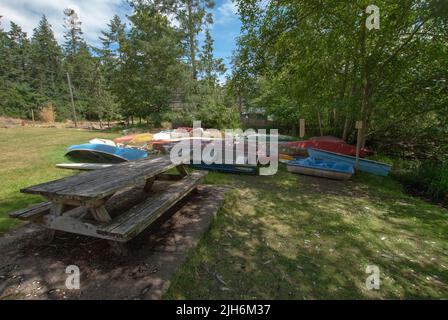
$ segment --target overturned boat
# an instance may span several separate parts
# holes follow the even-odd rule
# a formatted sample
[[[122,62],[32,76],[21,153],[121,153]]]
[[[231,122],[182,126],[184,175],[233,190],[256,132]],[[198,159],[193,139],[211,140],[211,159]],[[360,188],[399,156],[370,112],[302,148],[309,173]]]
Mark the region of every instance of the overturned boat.
[[[81,160],[85,160],[94,162],[99,163],[114,163],[137,160],[148,157],[148,153],[144,150],[129,148],[122,148],[108,145],[104,144],[92,144],[87,144],[75,145],[68,147],[68,152],[64,155],[74,159]]]
[[[355,157],[337,153],[310,148],[307,153],[312,157],[316,159],[322,159],[320,160],[330,161],[348,164],[354,166],[356,165],[356,159]],[[390,173],[392,166],[388,164],[365,159],[358,159],[358,165],[355,170],[359,170],[381,176],[386,176]]]
[[[354,174],[354,170],[353,166],[348,164],[335,162],[316,159],[311,157],[304,159],[298,159],[292,160],[286,163],[288,171],[294,173],[319,177],[338,180],[347,180],[351,178]]]

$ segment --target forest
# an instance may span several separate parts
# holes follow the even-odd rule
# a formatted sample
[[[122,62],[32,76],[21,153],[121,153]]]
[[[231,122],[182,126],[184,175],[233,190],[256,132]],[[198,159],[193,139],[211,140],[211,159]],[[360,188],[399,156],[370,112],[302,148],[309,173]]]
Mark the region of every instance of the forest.
[[[368,10],[371,1],[321,1],[289,0],[279,1],[239,0],[238,7],[243,26],[238,41],[238,51],[234,58],[235,69],[230,84],[236,94],[241,96],[246,106],[265,109],[267,113],[283,125],[297,126],[300,118],[307,120],[307,130],[316,135],[335,135],[351,142],[356,142],[356,121],[363,121],[361,144],[376,149],[379,159],[383,156],[393,163],[397,176],[408,185],[441,200],[448,201],[448,2],[437,0],[424,1],[402,0],[373,2],[378,10],[378,28],[367,28],[373,13]]]
[[[56,112],[56,120],[74,119],[70,100],[70,80],[77,117],[89,120],[109,121],[123,119],[132,124],[137,120],[157,127],[163,120],[189,122],[194,118],[200,117],[207,126],[236,126],[238,119],[238,114],[224,86],[219,83],[218,77],[226,71],[223,61],[213,56],[213,40],[209,30],[214,21],[210,11],[215,4],[211,0],[143,1],[128,1],[132,11],[125,23],[117,14],[111,19],[107,29],[98,35],[102,45],[98,48],[88,45],[83,37],[82,22],[75,10],[68,8],[64,11],[65,42],[61,45],[57,43],[52,27],[44,15],[30,38],[16,23],[12,22],[8,32],[0,30],[0,114],[30,119],[33,111],[51,103]],[[199,46],[198,36],[201,31],[205,34],[203,45]],[[170,17],[174,17],[176,24],[170,23]],[[172,108],[177,104],[181,104],[181,108]]]
[[[100,36],[102,47],[90,47],[83,38],[82,23],[73,9],[64,10],[65,42],[61,45],[57,43],[51,26],[44,15],[30,38],[17,24],[12,23],[8,32],[0,30],[0,114],[29,119],[32,111],[49,104],[54,106],[58,120],[72,119],[67,76],[71,78],[76,110],[81,118],[101,121],[122,120],[128,123],[142,122],[155,127],[166,121],[189,124],[194,119],[201,120],[206,127],[226,128],[239,126],[241,111],[260,110],[286,133],[296,134],[300,118],[306,120],[307,135],[335,135],[353,144],[356,140],[356,121],[363,121],[362,145],[374,149],[380,160],[393,162],[400,179],[409,185],[438,200],[447,201],[448,179],[448,3],[443,0],[378,0],[374,3],[378,10],[378,28],[368,28],[371,1],[234,0],[242,25],[233,57],[231,74],[223,84],[218,80],[226,71],[223,61],[214,55],[214,41],[209,30],[214,21],[211,12],[213,0],[129,0],[132,11],[125,22],[115,15]],[[206,34],[202,46],[198,38],[201,33]]]

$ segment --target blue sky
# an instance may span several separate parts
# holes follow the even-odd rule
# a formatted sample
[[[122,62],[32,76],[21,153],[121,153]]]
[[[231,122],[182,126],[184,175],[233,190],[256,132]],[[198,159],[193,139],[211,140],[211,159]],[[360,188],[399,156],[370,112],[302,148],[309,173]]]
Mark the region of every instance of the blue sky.
[[[52,26],[57,40],[61,43],[63,42],[63,10],[66,8],[72,8],[76,10],[82,22],[82,27],[86,41],[93,46],[98,46],[98,36],[101,30],[106,28],[107,24],[114,14],[119,14],[123,19],[130,10],[124,0],[0,0],[0,13],[3,17],[1,20],[1,27],[5,30],[9,30],[9,22],[13,21],[21,26],[30,37],[33,30],[37,25],[42,15],[45,14]],[[215,43],[215,56],[223,58],[229,70],[232,52],[235,48],[236,37],[238,36],[241,24],[237,14],[235,6],[231,0],[215,0],[215,6],[213,13],[215,22],[211,30]]]

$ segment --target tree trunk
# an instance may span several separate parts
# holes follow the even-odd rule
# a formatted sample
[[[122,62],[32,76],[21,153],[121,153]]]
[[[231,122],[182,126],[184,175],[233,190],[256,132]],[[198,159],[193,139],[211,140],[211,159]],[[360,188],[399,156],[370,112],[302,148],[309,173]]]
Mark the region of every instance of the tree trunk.
[[[319,126],[320,136],[323,136],[323,130],[321,118],[319,110],[317,110],[318,122]]]
[[[188,33],[190,48],[190,56],[192,71],[192,78],[193,80],[197,80],[197,76],[196,55],[196,50],[195,43],[196,39],[195,38],[194,23],[192,15],[193,15],[192,1],[191,0],[187,2],[188,20]]]
[[[347,139],[349,128],[350,121],[349,119],[349,115],[348,113],[345,120],[344,127],[342,137],[343,140],[346,141],[347,141]]]

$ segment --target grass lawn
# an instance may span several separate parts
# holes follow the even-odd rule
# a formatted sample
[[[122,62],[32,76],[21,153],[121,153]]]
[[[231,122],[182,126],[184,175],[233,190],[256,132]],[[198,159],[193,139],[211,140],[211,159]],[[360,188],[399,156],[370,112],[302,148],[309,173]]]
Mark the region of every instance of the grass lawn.
[[[364,298],[448,298],[448,211],[404,194],[399,184],[393,179],[360,174],[353,181],[341,182],[289,174],[283,169],[274,177],[256,177],[211,173],[206,178],[206,184],[227,184],[232,187],[210,230],[190,254],[186,262],[177,272],[164,298],[219,299],[317,299]],[[72,171],[54,168],[55,163],[64,162],[64,149],[71,144],[85,142],[94,137],[111,138],[114,134],[64,129],[17,128],[0,130],[0,233],[11,229],[17,222],[8,218],[7,213],[40,201],[39,197],[19,194],[20,188],[73,174]],[[367,265],[377,265],[380,270],[381,290],[368,291],[365,286]]]
[[[378,177],[367,174],[357,176],[353,181],[341,182],[289,174],[284,167],[275,177],[262,177],[236,176],[212,173],[207,176],[207,183],[224,183],[232,186],[224,205],[209,231],[175,276],[165,299],[298,299],[443,298],[448,298],[448,211],[404,194],[400,185],[391,178]],[[380,290],[368,291],[365,285],[367,265],[377,265],[380,271]]]
[[[20,127],[4,129],[0,127],[0,230],[0,234],[21,222],[17,220],[9,219],[7,214],[12,211],[26,207],[43,200],[38,196],[32,196],[19,193],[20,188],[52,180],[74,174],[72,170],[63,170],[55,167],[55,163],[69,162],[64,156],[64,149],[73,144],[86,143],[90,139],[97,137],[109,138],[118,136],[116,134],[70,129]]]

